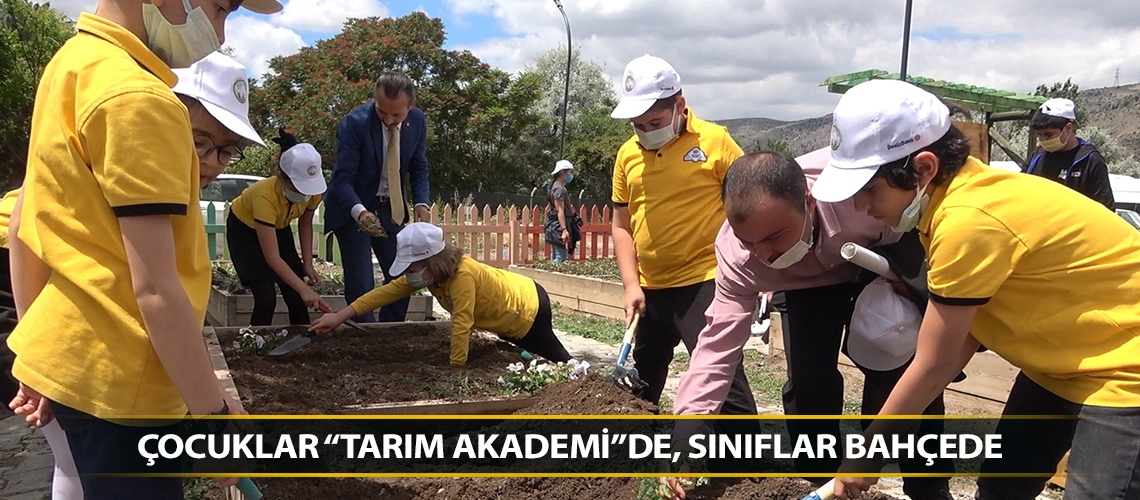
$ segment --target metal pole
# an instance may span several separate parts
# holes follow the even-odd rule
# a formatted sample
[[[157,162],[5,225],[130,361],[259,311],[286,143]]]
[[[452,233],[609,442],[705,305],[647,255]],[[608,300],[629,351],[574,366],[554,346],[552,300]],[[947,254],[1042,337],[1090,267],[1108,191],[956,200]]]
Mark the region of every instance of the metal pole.
[[[561,131],[560,152],[559,159],[565,159],[566,122],[567,118],[570,76],[572,61],[571,28],[565,11],[560,0],[553,0],[563,17],[567,34],[567,59],[565,76],[564,99],[561,122]]]
[[[900,79],[903,81],[907,81],[907,70],[909,50],[910,35],[912,11],[912,0],[906,0],[904,27],[902,51],[902,55],[900,75]]]

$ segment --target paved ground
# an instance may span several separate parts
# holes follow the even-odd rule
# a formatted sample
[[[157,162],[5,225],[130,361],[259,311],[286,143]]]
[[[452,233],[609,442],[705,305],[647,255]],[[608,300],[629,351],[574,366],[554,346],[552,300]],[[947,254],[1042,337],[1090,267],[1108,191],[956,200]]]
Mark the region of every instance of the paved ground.
[[[41,433],[32,431],[23,421],[23,417],[10,416],[0,420],[0,498],[7,500],[38,500],[50,498],[53,461],[49,448]]]

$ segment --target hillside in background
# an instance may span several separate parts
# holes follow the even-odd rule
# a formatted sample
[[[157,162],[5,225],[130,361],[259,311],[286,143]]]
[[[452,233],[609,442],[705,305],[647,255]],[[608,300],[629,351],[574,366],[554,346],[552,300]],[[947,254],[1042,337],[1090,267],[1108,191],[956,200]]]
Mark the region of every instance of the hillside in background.
[[[1117,139],[1129,154],[1140,156],[1140,83],[1126,86],[1092,89],[1080,92],[1077,101],[1078,107],[1084,109],[1088,114],[1088,125],[1101,128]]]
[[[1129,154],[1140,156],[1140,83],[1120,87],[1093,89],[1081,91],[1076,104],[1088,112],[1089,123],[1080,125],[1095,126],[1107,132],[1117,139]],[[766,118],[746,118],[716,121],[727,127],[734,138],[747,152],[762,149],[771,141],[785,141],[793,154],[798,155],[825,146],[830,138],[831,115],[795,121],[783,121]]]

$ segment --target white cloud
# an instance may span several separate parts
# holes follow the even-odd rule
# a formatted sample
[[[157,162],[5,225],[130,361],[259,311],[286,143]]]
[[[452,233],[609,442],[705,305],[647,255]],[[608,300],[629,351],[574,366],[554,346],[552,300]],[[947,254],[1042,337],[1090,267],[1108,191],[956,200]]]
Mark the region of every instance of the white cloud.
[[[388,17],[389,9],[378,0],[289,0],[285,5],[281,14],[270,17],[277,25],[301,31],[316,32],[339,32],[345,20],[349,18],[376,17]]]
[[[84,12],[93,13],[98,3],[98,0],[54,0],[50,2],[52,7],[62,12],[73,20],[77,20],[79,16],[80,12]]]
[[[702,116],[719,119],[751,116],[796,119],[829,113],[838,98],[817,85],[827,77],[871,68],[899,71],[904,3],[894,0],[772,0],[761,2],[738,0],[626,0],[577,0],[564,3],[573,29],[574,44],[581,47],[584,56],[603,64],[615,82],[628,60],[648,52],[665,58],[677,68],[694,109]],[[1115,68],[1120,67],[1122,83],[1133,83],[1140,75],[1140,11],[1131,0],[1103,0],[1078,9],[1063,0],[963,0],[956,2],[915,2],[909,64],[909,74],[1014,91],[1031,92],[1038,84],[1070,78],[1086,89],[1112,85]],[[465,47],[491,65],[518,72],[538,54],[566,43],[562,18],[551,0],[446,0],[447,7],[460,16],[472,13],[492,15],[508,35]]]
[[[259,77],[269,70],[268,61],[277,55],[289,55],[297,52],[305,44],[300,35],[290,29],[274,25],[261,19],[238,15],[230,18],[227,22],[227,46],[234,48],[236,59],[247,67],[253,76]]]

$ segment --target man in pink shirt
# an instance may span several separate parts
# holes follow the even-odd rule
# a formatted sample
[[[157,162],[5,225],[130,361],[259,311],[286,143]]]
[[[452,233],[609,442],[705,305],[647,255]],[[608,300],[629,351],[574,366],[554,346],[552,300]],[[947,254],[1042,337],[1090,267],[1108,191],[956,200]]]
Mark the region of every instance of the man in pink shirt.
[[[786,415],[837,415],[843,412],[843,379],[836,363],[842,346],[845,352],[844,331],[850,324],[856,298],[869,281],[869,274],[840,257],[840,248],[849,241],[867,248],[888,245],[891,251],[881,252],[912,269],[898,269],[898,274],[907,277],[918,275],[924,253],[916,238],[907,235],[904,241],[885,224],[856,210],[852,202],[820,203],[807,194],[810,186],[829,161],[830,150],[826,147],[795,159],[772,151],[753,154],[737,159],[726,175],[723,194],[727,218],[716,239],[717,270],[715,296],[706,314],[707,324],[700,334],[687,372],[683,375],[674,407],[676,414],[717,414],[726,396],[750,333],[750,319],[759,292],[778,289],[786,294],[786,314],[782,320],[789,379],[783,391]],[[862,413],[875,414],[907,365],[891,371],[862,370],[866,376]],[[914,500],[950,499],[947,478],[907,478],[903,490]],[[788,420],[791,435],[839,434],[838,420]],[[797,473],[836,471],[839,459],[796,460]],[[903,472],[950,472],[953,466],[946,460],[925,468],[919,461],[901,465]],[[944,413],[941,395],[927,410],[928,415]],[[941,427],[942,421],[926,420],[920,433],[941,432],[926,425]]]

